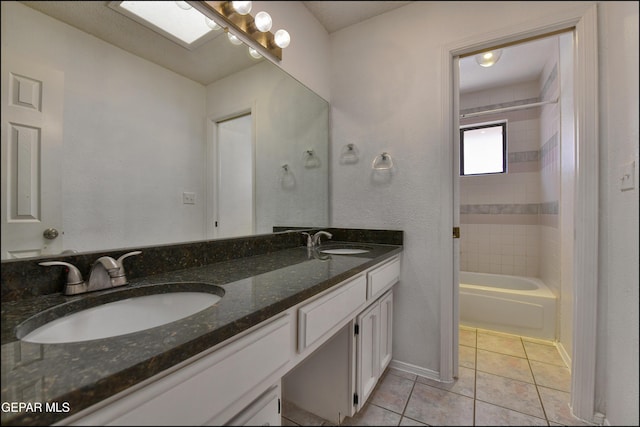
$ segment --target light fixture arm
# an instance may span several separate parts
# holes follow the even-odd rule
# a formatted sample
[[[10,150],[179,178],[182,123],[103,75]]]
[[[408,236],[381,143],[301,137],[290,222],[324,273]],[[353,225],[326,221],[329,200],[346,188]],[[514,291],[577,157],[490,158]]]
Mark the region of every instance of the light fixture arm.
[[[253,17],[249,14],[243,15],[236,13],[230,1],[188,1],[188,3],[205,15],[216,22],[228,31],[231,29],[235,35],[247,44],[256,48],[262,53],[269,57],[278,61],[282,60],[282,48],[276,45],[274,34],[269,31],[263,33],[257,29]]]

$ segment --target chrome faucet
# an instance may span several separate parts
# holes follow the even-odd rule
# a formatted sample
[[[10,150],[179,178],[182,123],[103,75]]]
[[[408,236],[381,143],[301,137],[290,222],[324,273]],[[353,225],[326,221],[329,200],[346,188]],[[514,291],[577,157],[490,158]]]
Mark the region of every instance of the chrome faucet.
[[[321,240],[320,240],[323,235],[330,239],[332,238],[332,234],[328,232],[324,231],[319,231],[313,235],[312,242],[313,247],[317,248],[320,244]]]
[[[312,249],[317,248],[320,244],[320,240],[322,235],[323,235],[329,238],[332,238],[332,234],[328,232],[324,231],[319,231],[312,235],[306,232],[302,232],[301,234],[306,237],[307,243],[307,247],[308,249]]]
[[[123,255],[116,260],[108,256],[104,256],[97,259],[92,266],[88,283],[83,280],[80,271],[72,264],[60,261],[51,261],[38,263],[39,265],[46,266],[52,266],[61,265],[68,268],[67,279],[63,293],[66,295],[74,295],[126,285],[128,282],[124,269],[123,260],[130,256],[141,254],[141,251],[133,251]]]

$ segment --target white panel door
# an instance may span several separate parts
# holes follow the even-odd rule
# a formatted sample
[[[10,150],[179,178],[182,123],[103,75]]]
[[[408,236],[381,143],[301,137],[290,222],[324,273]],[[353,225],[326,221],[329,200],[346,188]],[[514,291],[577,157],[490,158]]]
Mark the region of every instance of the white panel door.
[[[254,234],[254,159],[252,135],[252,118],[250,114],[217,123],[217,166],[218,170],[216,200],[217,211],[216,226],[216,237],[234,237]]]
[[[32,60],[23,58],[20,54],[2,49],[2,104],[1,133],[2,157],[1,210],[2,259],[20,258],[61,253],[63,236],[61,183],[63,131],[63,105],[64,75],[61,71],[50,69]]]

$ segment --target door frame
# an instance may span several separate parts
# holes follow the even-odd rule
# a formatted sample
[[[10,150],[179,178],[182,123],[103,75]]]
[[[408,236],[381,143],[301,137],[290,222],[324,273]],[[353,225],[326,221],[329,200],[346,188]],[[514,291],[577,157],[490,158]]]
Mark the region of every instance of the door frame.
[[[249,107],[241,107],[233,109],[229,109],[229,113],[207,117],[207,142],[205,152],[205,192],[206,196],[205,207],[205,231],[207,239],[217,238],[217,229],[216,224],[218,213],[217,198],[218,184],[220,179],[219,175],[218,158],[218,146],[217,133],[218,123],[247,115],[251,115],[251,134],[252,156],[251,160],[252,166],[254,172],[252,181],[253,195],[252,229],[255,231],[256,227],[256,159],[256,105],[255,102]]]
[[[589,422],[598,423],[595,404],[598,285],[598,211],[599,153],[597,5],[593,4],[493,32],[473,37],[442,47],[442,85],[444,89],[442,111],[444,128],[442,156],[442,163],[451,180],[441,191],[442,219],[441,241],[445,250],[451,251],[451,256],[444,259],[441,277],[441,329],[440,380],[450,382],[457,373],[459,311],[458,302],[459,243],[451,238],[452,227],[459,226],[459,179],[456,173],[456,148],[459,143],[458,78],[455,68],[459,56],[562,31],[574,30],[574,65],[576,158],[574,227],[573,282],[574,295],[573,310],[573,327],[572,376],[570,406],[573,416]]]

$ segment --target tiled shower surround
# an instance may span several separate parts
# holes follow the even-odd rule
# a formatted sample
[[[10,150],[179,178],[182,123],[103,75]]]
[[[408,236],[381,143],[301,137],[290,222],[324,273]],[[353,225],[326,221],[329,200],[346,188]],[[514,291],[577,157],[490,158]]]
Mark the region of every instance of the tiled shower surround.
[[[487,273],[541,277],[553,290],[559,279],[559,252],[558,235],[559,222],[560,171],[559,104],[549,104],[541,107],[494,114],[460,120],[462,125],[476,124],[507,120],[507,144],[508,150],[507,173],[488,175],[460,177],[460,218],[461,222],[460,263],[461,270]],[[516,84],[494,89],[465,94],[461,95],[461,113],[471,112],[554,99],[559,95],[556,61],[550,61],[545,67],[540,81]]]

